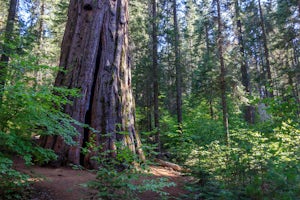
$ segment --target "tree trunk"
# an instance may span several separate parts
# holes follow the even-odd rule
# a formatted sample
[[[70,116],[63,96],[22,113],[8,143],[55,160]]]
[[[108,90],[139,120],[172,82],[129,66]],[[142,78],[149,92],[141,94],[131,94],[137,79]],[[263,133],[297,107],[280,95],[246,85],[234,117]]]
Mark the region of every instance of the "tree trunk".
[[[223,41],[222,28],[221,15],[220,2],[221,1],[217,0],[217,4],[218,20],[218,49],[220,65],[220,83],[221,97],[222,103],[223,119],[223,123],[226,135],[226,141],[228,146],[229,144],[229,132],[228,113],[227,103],[226,94],[226,82],[225,78],[226,74],[224,59],[223,54]]]
[[[153,80],[149,80],[147,79],[146,85],[147,83],[146,90],[146,91],[144,95],[146,96],[146,103],[147,107],[146,105],[147,121],[147,131],[149,131],[149,132],[153,130],[152,123],[152,114],[153,116],[152,108],[153,100],[152,96],[152,92],[151,81]]]
[[[207,57],[206,61],[208,62],[210,58],[210,49],[209,38],[208,27],[209,29],[208,24],[208,22],[206,22],[205,25],[205,35],[206,51],[206,55],[207,53],[206,57]],[[214,118],[213,101],[213,90],[210,90],[209,93],[209,106],[211,119],[213,120]],[[212,79],[211,77],[209,81],[212,83]]]
[[[88,124],[99,132],[95,133],[86,128],[75,126],[80,133],[74,140],[78,142],[78,146],[67,146],[61,136],[49,136],[43,139],[43,146],[54,150],[57,154],[59,158],[54,164],[61,165],[68,163],[79,164],[92,168],[97,168],[97,163],[91,157],[99,154],[96,151],[84,156],[80,151],[81,147],[86,147],[86,142],[90,142],[100,147],[100,151],[116,150],[116,142],[119,141],[125,146],[129,147],[132,152],[137,154],[144,160],[140,139],[134,127],[135,120],[134,117],[134,104],[131,86],[131,74],[130,59],[128,55],[128,0],[109,0],[105,1],[99,0],[85,0],[79,1],[75,0],[71,0],[68,13],[68,20],[62,44],[60,63],[61,70],[58,74],[55,81],[55,86],[61,86],[80,89],[81,96],[73,99],[73,104],[65,106],[64,111],[77,121]],[[115,156],[114,152],[109,156]]]
[[[41,60],[41,58],[43,55],[43,50],[44,28],[44,24],[45,6],[45,2],[44,0],[40,0],[39,3],[39,11],[40,9],[39,16],[38,33],[37,37],[38,41],[37,43],[38,47],[36,64],[39,65]],[[43,76],[42,72],[38,70],[37,69],[34,73],[34,75],[36,78],[36,82],[37,84],[42,82]]]
[[[160,132],[159,127],[160,129],[159,120],[159,93],[158,74],[158,47],[157,28],[157,22],[156,24],[157,18],[157,9],[156,0],[152,0],[152,55],[153,75],[153,93],[154,113],[154,124],[156,131],[156,142],[158,146],[157,150],[160,154],[161,152]]]
[[[258,0],[259,11],[260,19],[260,23],[262,31],[262,35],[264,51],[265,62],[265,66],[267,73],[267,84],[271,89],[271,91],[266,88],[266,93],[267,97],[273,97],[274,95],[272,89],[272,77],[270,64],[269,57],[269,51],[268,47],[267,36],[266,32],[264,19],[261,4],[261,0]]]
[[[39,18],[40,18],[39,23],[39,29],[38,27],[39,32],[38,33],[39,45],[41,45],[43,41],[44,35],[44,23],[45,7],[45,2],[44,0],[40,0],[39,4],[40,8],[38,9],[40,9]]]
[[[181,81],[182,83],[181,70],[181,64],[179,48],[179,31],[178,27],[177,10],[177,1],[175,0],[173,0],[173,12],[174,28],[174,32],[175,38],[174,42],[175,52],[175,59],[176,79],[176,91],[177,97],[176,95],[177,105],[177,114],[178,130],[182,131],[182,86]]]
[[[8,15],[6,24],[5,33],[5,43],[3,49],[4,53],[1,55],[0,62],[0,91],[3,90],[5,84],[5,80],[7,68],[7,65],[9,61],[10,48],[8,47],[8,43],[13,39],[12,36],[13,31],[14,27],[14,23],[17,11],[18,1],[19,0],[10,0]]]
[[[244,45],[243,35],[242,30],[242,25],[240,17],[240,11],[239,0],[236,0],[235,3],[235,8],[237,23],[237,33],[238,37],[239,49],[241,57],[241,69],[242,79],[242,83],[245,89],[245,92],[249,95],[251,94],[250,85],[249,75],[248,72],[248,68],[246,60]],[[248,105],[246,105],[244,109],[245,115],[245,119],[248,123],[253,124],[254,122],[254,109],[252,106]]]

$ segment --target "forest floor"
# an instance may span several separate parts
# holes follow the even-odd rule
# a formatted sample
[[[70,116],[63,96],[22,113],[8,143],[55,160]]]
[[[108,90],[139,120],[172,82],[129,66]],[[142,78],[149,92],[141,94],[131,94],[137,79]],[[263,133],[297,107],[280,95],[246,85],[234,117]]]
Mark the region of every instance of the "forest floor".
[[[31,200],[77,200],[96,199],[95,197],[96,191],[91,189],[80,186],[80,185],[96,179],[96,173],[88,170],[76,170],[69,167],[57,168],[34,166],[27,167],[21,159],[16,159],[14,162],[14,168],[19,171],[28,174],[33,182],[31,189]],[[174,169],[158,166],[150,166],[150,173],[153,179],[160,178],[168,178],[172,182],[173,182],[177,185],[173,187],[164,188],[163,190],[169,194],[169,199],[181,199],[181,195],[188,193],[184,188],[185,183],[189,182],[191,178],[184,176],[179,172],[172,170]],[[148,191],[138,195],[138,198],[142,200],[157,200],[161,198],[157,193]]]

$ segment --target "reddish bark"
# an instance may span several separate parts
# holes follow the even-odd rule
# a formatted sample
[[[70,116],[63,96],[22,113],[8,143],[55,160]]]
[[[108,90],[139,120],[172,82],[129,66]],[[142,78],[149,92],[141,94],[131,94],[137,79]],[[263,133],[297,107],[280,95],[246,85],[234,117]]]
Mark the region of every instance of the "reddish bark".
[[[57,163],[59,165],[67,163],[80,164],[94,168],[98,165],[91,158],[96,152],[84,156],[81,152],[81,147],[85,147],[87,141],[94,142],[103,151],[116,149],[115,142],[119,141],[131,149],[131,151],[138,154],[143,158],[143,154],[140,148],[141,143],[139,137],[134,128],[134,104],[131,86],[131,73],[130,60],[128,54],[128,0],[109,0],[105,1],[99,0],[71,0],[68,13],[68,20],[62,44],[62,49],[60,61],[60,66],[64,71],[59,72],[55,81],[55,86],[64,86],[70,88],[78,88],[81,92],[81,97],[73,99],[73,104],[65,107],[64,111],[77,121],[88,124],[99,133],[93,133],[89,130],[82,127],[76,127],[81,134],[75,139],[79,145],[70,147],[64,143],[63,139],[59,136],[50,136],[44,139],[44,147],[53,149],[59,156]],[[121,132],[126,132],[129,134],[118,134]]]

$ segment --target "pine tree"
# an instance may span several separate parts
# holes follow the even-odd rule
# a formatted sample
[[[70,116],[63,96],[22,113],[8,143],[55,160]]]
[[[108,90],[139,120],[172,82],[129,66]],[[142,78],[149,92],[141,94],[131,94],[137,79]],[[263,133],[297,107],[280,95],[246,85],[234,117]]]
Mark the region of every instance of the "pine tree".
[[[270,61],[269,49],[268,45],[267,36],[265,25],[265,21],[263,13],[261,4],[261,0],[258,0],[259,15],[260,19],[260,23],[262,34],[263,43],[264,53],[265,63],[264,67],[265,67],[267,74],[267,78],[266,76],[267,82],[267,87],[270,87],[270,90],[266,89],[266,96],[268,97],[272,97],[274,96],[272,87],[273,85],[272,81],[272,77]]]
[[[5,52],[1,55],[0,62],[0,90],[3,90],[5,83],[6,80],[5,79],[7,71],[7,65],[9,61],[9,54],[12,53],[10,48],[9,47],[9,42],[13,40],[13,33],[16,15],[17,14],[18,0],[10,0],[9,8],[6,25],[5,30],[5,36],[3,51]]]
[[[221,14],[221,8],[220,1],[218,0],[216,2],[217,6],[218,20],[218,50],[220,66],[220,83],[221,99],[222,103],[223,119],[223,123],[226,135],[226,141],[228,146],[229,144],[229,130],[228,113],[226,91],[227,85],[226,87],[226,82],[225,75],[226,77],[226,72],[223,54],[223,29]]]
[[[182,131],[182,71],[181,60],[180,49],[179,32],[177,10],[177,1],[175,0],[173,0],[173,13],[174,33],[174,42],[175,60],[176,80],[176,92],[177,114],[178,130]]]
[[[157,23],[156,24],[157,18],[157,7],[156,0],[152,0],[152,55],[153,75],[153,95],[154,115],[154,126],[156,130],[156,142],[158,146],[158,152],[161,152],[160,132],[159,130],[160,126],[159,121],[159,90],[158,79],[159,81],[158,72],[158,50]]]
[[[241,58],[241,67],[242,83],[245,89],[245,91],[247,95],[251,95],[250,80],[248,69],[249,69],[246,58],[243,34],[242,27],[242,22],[240,14],[240,7],[239,0],[235,0],[235,13],[237,30],[238,42],[239,47],[239,51]],[[253,124],[254,122],[254,109],[252,106],[248,105],[246,105],[245,108],[245,120],[249,123]]]

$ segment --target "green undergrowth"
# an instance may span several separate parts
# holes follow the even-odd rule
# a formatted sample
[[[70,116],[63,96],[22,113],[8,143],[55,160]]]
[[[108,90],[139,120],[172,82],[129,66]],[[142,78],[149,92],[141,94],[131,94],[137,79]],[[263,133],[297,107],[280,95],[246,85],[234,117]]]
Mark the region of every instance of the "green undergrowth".
[[[35,65],[34,59],[29,57],[23,58],[11,55],[11,59],[6,70],[5,76],[0,76],[1,80],[5,80],[5,86],[1,88],[0,93],[1,100],[0,101],[0,168],[0,199],[23,199],[22,194],[24,190],[29,184],[27,176],[13,169],[13,163],[12,158],[18,156],[22,157],[25,161],[25,165],[31,165],[35,163],[40,164],[48,162],[55,159],[56,155],[50,150],[42,148],[37,145],[37,138],[47,135],[61,135],[69,145],[75,144],[71,138],[78,133],[73,125],[78,123],[62,112],[62,107],[70,102],[69,98],[77,95],[77,91],[63,88],[59,88],[37,82],[34,76],[34,70],[51,70],[46,66],[41,66]],[[44,83],[48,81],[45,78]]]
[[[129,148],[124,146],[120,141],[116,145],[116,150],[111,150],[100,153],[93,158],[98,164],[99,168],[97,170],[97,177],[95,181],[91,181],[81,186],[92,188],[97,190],[97,198],[102,199],[139,199],[139,195],[140,195],[144,192],[153,192],[159,195],[161,199],[167,199],[169,194],[163,190],[165,189],[163,188],[175,186],[175,183],[171,182],[166,178],[157,178],[149,174],[148,166],[139,160],[138,156],[135,154],[133,154]],[[96,151],[102,148],[100,147],[96,147]]]
[[[255,111],[255,124],[250,125],[245,122],[241,111],[233,105],[229,106],[230,134],[230,145],[226,145],[221,112],[214,112],[214,116],[211,115],[208,105],[205,101],[198,104],[186,105],[184,109],[182,131],[177,131],[176,117],[163,111],[160,122],[161,124],[160,132],[163,150],[168,156],[165,158],[172,162],[181,164],[191,170],[189,175],[193,176],[195,180],[185,186],[191,193],[181,198],[188,199],[262,199],[285,199],[289,200],[300,199],[300,130],[298,114],[298,105],[296,100],[291,97],[288,101],[278,97],[267,99],[257,99],[251,102]],[[265,121],[260,121],[259,114],[257,108],[258,103],[263,103],[267,106],[265,112],[269,115],[269,119]]]
[[[300,199],[300,150],[299,146],[300,140],[300,135],[299,124],[288,121],[283,123],[271,132],[264,133],[256,130],[240,129],[231,133],[231,141],[230,146],[223,145],[218,140],[214,141],[207,145],[199,148],[195,152],[193,156],[197,161],[192,167],[193,176],[199,179],[188,187],[192,194],[189,198],[197,199],[201,198],[206,199]]]

